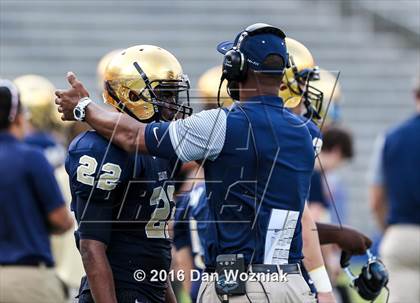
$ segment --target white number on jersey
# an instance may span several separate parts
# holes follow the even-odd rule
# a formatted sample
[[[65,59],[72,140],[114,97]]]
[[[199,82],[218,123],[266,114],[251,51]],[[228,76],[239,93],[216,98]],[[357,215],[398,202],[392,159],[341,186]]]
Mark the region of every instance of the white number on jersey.
[[[98,182],[97,187],[103,190],[110,191],[114,189],[117,185],[122,171],[119,165],[114,164],[108,162],[101,167],[103,172],[100,176]],[[77,181],[90,186],[94,186],[95,177],[94,179],[93,175],[95,174],[98,164],[95,158],[85,155],[79,159],[79,164],[81,164],[77,169]]]
[[[173,215],[173,211],[171,214],[171,207],[170,201],[173,201],[173,197],[175,189],[174,185],[169,185],[166,193],[163,187],[158,187],[154,189],[152,195],[150,199],[150,205],[156,207],[151,216],[151,218],[148,222],[145,229],[146,234],[148,238],[169,238],[169,234],[167,228],[167,222]],[[161,200],[163,201],[163,207],[158,207]]]

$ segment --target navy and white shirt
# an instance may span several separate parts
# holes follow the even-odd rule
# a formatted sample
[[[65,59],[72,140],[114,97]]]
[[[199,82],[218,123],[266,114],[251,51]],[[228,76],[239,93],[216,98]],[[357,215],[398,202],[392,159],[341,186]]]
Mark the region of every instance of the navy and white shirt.
[[[418,114],[397,127],[388,132],[385,136],[382,136],[376,141],[370,175],[370,183],[376,185],[381,185],[385,187],[389,208],[387,220],[388,224],[415,224],[420,225],[420,145],[420,114]]]
[[[168,160],[146,155],[129,154],[114,145],[93,131],[88,131],[75,138],[69,148],[69,152],[66,162],[66,169],[69,175],[72,195],[72,207],[79,225],[78,229],[75,234],[78,246],[80,239],[97,240],[107,245],[106,253],[112,270],[116,288],[135,289],[140,292],[152,302],[160,302],[164,301],[166,286],[166,281],[152,281],[151,270],[164,271],[169,271],[171,260],[171,244],[167,228],[168,221],[172,218],[174,210],[173,194],[175,189],[170,179],[175,172],[177,157]],[[137,281],[134,277],[134,273],[138,270],[144,270],[147,278],[143,281]],[[90,289],[86,278],[81,290]]]
[[[243,103],[238,103],[230,109],[215,109],[201,112],[186,119],[168,123],[152,123],[147,126],[145,137],[148,150],[150,154],[164,158],[171,158],[176,154],[182,161],[203,160],[209,209],[209,220],[208,229],[215,237],[215,242],[205,248],[209,256],[205,266],[213,267],[215,263],[216,256],[220,254],[244,254],[246,263],[258,263],[277,264],[298,262],[302,257],[301,216],[308,193],[314,162],[314,153],[312,139],[309,131],[300,118],[285,109],[280,98],[273,96],[260,96]]]

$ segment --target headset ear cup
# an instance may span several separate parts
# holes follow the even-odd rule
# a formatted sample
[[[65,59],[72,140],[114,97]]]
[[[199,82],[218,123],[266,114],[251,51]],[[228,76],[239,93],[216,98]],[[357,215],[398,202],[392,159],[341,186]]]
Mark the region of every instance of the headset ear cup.
[[[382,284],[378,285],[375,283],[375,279],[372,275],[369,268],[369,264],[363,266],[362,271],[358,278],[354,281],[354,284],[357,289],[360,296],[366,300],[372,300],[376,299],[379,295],[381,291],[383,286]]]
[[[232,49],[227,52],[224,57],[223,66],[223,70],[226,75],[226,79],[229,81],[235,81],[239,82],[244,80],[246,76],[247,70],[247,65],[243,55],[241,52],[235,49]]]

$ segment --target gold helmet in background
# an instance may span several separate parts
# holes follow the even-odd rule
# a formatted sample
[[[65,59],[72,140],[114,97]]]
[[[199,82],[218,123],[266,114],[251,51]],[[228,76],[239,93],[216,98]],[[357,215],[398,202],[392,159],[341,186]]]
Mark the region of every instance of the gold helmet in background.
[[[14,82],[18,89],[20,94],[20,99],[23,105],[29,110],[30,116],[30,121],[33,127],[40,130],[50,130],[55,127],[60,126],[64,124],[61,120],[59,115],[54,105],[55,94],[54,96],[55,89],[54,85],[44,77],[37,75],[28,74],[19,77],[14,80]]]
[[[103,97],[105,102],[141,121],[145,121],[162,119],[167,120],[171,119],[162,114],[166,108],[176,115],[180,113],[184,116],[192,114],[192,109],[189,105],[189,82],[187,76],[183,74],[182,67],[174,55],[162,48],[150,45],[137,45],[126,49],[114,56],[106,67],[104,75],[105,89]],[[181,92],[186,92],[186,99],[181,99],[179,96]]]
[[[319,113],[322,120],[329,124],[338,122],[341,118],[340,107],[340,101],[342,97],[341,87],[338,81],[338,73],[333,73],[324,69],[320,69],[320,80],[312,82],[313,87],[321,91],[322,91],[325,101]]]
[[[102,57],[99,62],[97,66],[97,86],[101,94],[104,89],[104,80],[106,68],[109,63],[112,59],[115,56],[123,51],[123,49],[117,49],[109,52]]]
[[[294,108],[301,105],[302,102],[305,105],[307,112],[306,114],[312,118],[320,119],[319,112],[322,107],[323,96],[322,92],[312,86],[312,84],[319,80],[319,70],[311,53],[303,44],[287,36],[285,40],[289,56],[289,66],[285,71],[279,93],[279,96],[284,100],[285,107]]]
[[[204,103],[204,108],[212,108],[217,106],[218,89],[220,84],[220,80],[222,73],[222,66],[216,66],[206,71],[199,79],[198,84],[198,89],[201,97]],[[226,82],[223,82],[222,86],[220,90],[220,104],[225,107],[229,107],[234,102],[232,98],[228,95]]]

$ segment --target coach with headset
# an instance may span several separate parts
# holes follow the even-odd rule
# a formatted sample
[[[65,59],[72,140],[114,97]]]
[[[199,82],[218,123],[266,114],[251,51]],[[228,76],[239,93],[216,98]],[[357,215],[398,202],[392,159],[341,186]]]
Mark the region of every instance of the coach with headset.
[[[90,101],[88,92],[72,73],[67,74],[71,89],[56,92],[58,109],[63,115],[63,119],[85,121],[101,134],[127,151],[145,153],[164,158],[176,157],[184,162],[200,160],[204,170],[209,207],[208,232],[212,234],[211,241],[206,241],[206,272],[218,272],[218,280],[202,282],[198,302],[315,302],[315,299],[303,277],[301,268],[302,252],[302,237],[301,218],[304,210],[314,163],[314,151],[309,131],[297,116],[284,109],[282,100],[278,96],[278,91],[288,59],[284,33],[279,29],[266,24],[253,24],[237,35],[235,42],[226,42],[219,45],[218,50],[224,54],[223,78],[228,80],[229,92],[234,99],[239,100],[231,109],[221,108],[203,111],[188,118],[171,122],[153,122],[145,125],[126,115],[107,111]],[[225,275],[234,272],[274,274],[270,277],[281,277],[281,273],[285,273],[288,281],[242,281]],[[318,292],[324,293],[323,302],[334,302],[326,270],[314,271],[314,277],[320,281]],[[141,62],[137,62],[140,76],[147,85],[148,79],[141,69]],[[153,87],[148,85],[149,95],[154,95]]]

